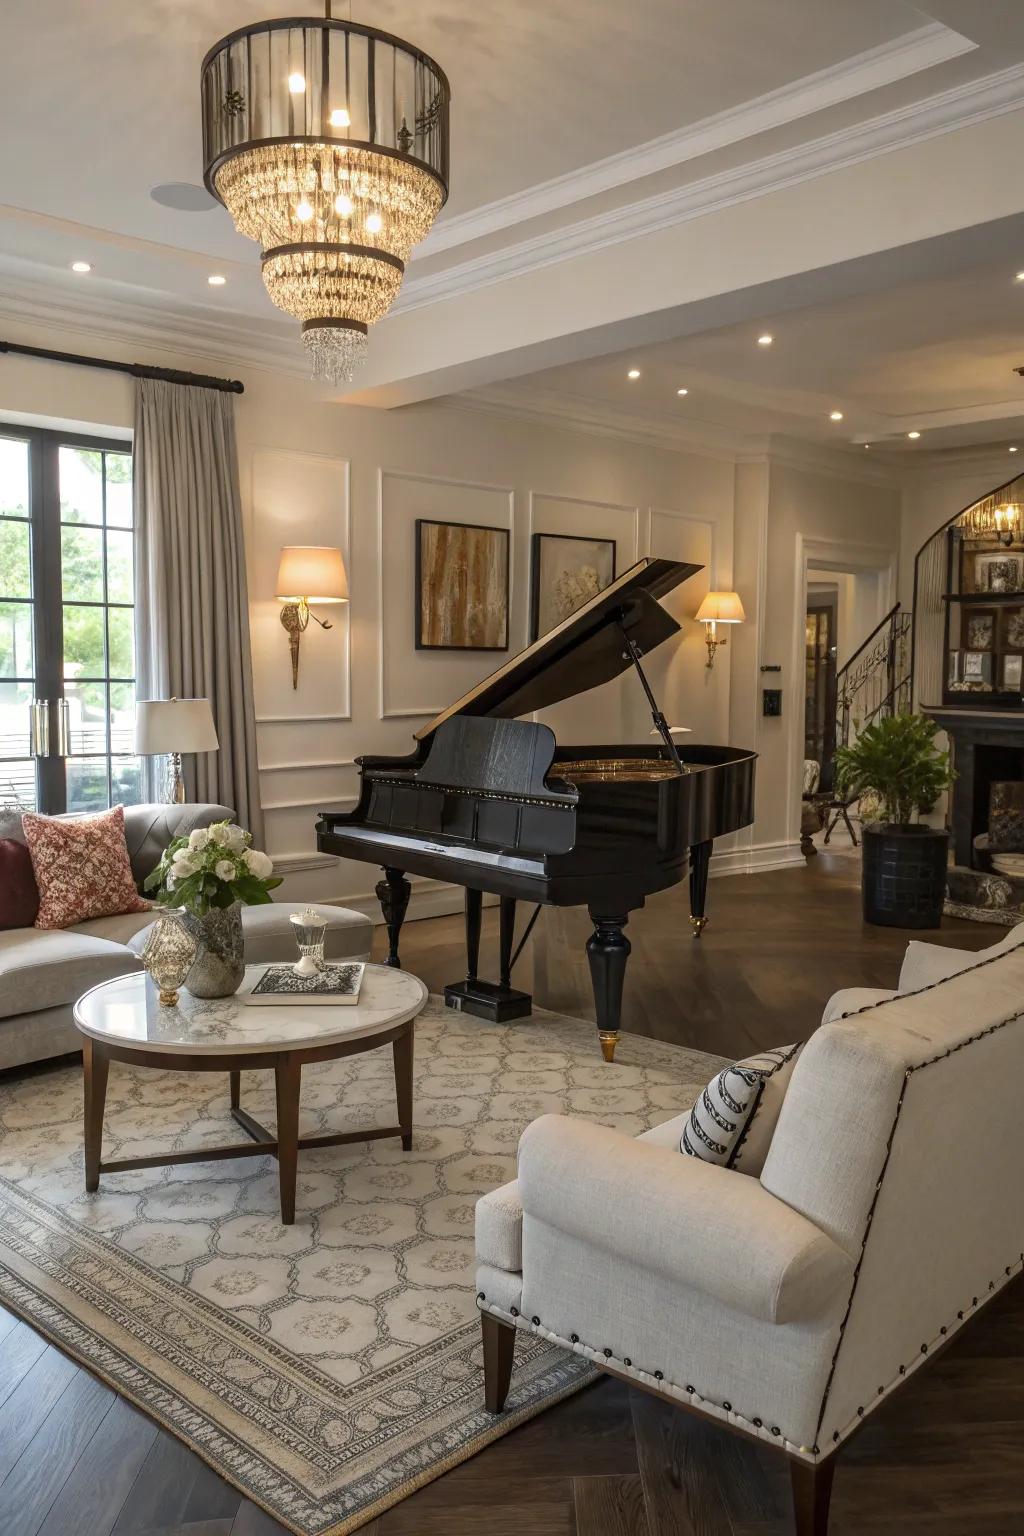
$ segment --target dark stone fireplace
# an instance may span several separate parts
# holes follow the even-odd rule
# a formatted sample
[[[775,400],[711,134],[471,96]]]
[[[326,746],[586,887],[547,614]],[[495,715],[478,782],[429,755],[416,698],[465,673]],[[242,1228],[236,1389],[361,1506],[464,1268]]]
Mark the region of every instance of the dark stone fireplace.
[[[996,868],[992,857],[1001,851],[989,838],[992,785],[1013,786],[1024,781],[1024,711],[944,707],[925,710],[949,736],[954,769],[957,775],[950,792],[950,820],[955,866],[949,871],[947,912],[1011,923],[1024,919],[1024,879]]]

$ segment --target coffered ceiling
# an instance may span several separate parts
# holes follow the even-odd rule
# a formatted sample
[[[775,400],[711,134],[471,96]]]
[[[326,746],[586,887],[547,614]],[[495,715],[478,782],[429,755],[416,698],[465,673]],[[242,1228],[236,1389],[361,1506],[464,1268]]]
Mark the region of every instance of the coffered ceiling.
[[[677,231],[681,265],[691,260],[696,225],[728,208],[822,177],[837,165],[876,164],[883,179],[893,149],[1024,110],[1024,7],[1016,0],[693,0],[518,0],[379,0],[359,18],[414,40],[439,60],[452,81],[452,187],[449,205],[411,264],[395,314],[374,330],[363,401],[389,405],[486,384],[553,404],[555,397],[656,420],[684,402],[669,387],[686,375],[691,428],[724,435],[785,430],[832,442],[836,427],[821,420],[823,404],[844,409],[843,437],[897,437],[907,421],[954,411],[1009,410],[1017,383],[1009,359],[1024,362],[1017,316],[1024,292],[1007,293],[1006,264],[1024,267],[1018,231],[991,234],[944,266],[924,257],[863,294],[807,284],[776,313],[777,291],[730,323],[721,306],[687,310],[656,262],[629,268],[640,234]],[[43,318],[51,311],[90,328],[153,340],[163,333],[224,360],[261,361],[302,372],[294,327],[272,308],[262,289],[256,248],[236,234],[219,204],[186,213],[153,200],[155,186],[201,181],[198,74],[205,49],[233,27],[281,13],[277,0],[92,0],[6,0],[0,74],[0,315]],[[612,246],[620,253],[614,332],[598,334],[563,312],[596,278],[577,271],[580,258]],[[517,328],[524,296],[532,349],[513,359],[488,341],[488,324],[499,311]],[[749,325],[765,324],[780,333],[769,355],[749,355]],[[992,177],[989,217],[1024,210]],[[639,359],[644,377],[626,398],[618,387],[626,353]],[[721,290],[753,281],[727,252]],[[874,206],[846,208],[851,244]],[[934,188],[937,234],[950,228],[939,183]],[[560,326],[580,328],[571,347],[553,343]],[[942,430],[972,432],[977,423],[947,420]],[[428,378],[420,358],[436,354],[439,368]],[[72,274],[74,260],[90,262],[88,275]],[[777,253],[766,238],[765,273]]]

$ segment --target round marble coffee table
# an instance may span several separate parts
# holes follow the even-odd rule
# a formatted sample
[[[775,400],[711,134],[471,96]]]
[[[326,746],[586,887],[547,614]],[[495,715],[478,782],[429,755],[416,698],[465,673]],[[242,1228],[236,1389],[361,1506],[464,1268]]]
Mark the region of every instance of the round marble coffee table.
[[[246,1004],[244,994],[264,968],[248,966],[240,996],[213,1001],[196,999],[183,990],[177,1007],[161,1007],[153,982],[142,972],[105,982],[87,991],[74,1006],[74,1019],[82,1036],[85,1095],[84,1129],[86,1190],[96,1191],[101,1173],[253,1155],[275,1155],[278,1159],[282,1222],[293,1224],[298,1150],[400,1135],[404,1151],[412,1147],[414,1021],[429,997],[419,978],[389,967],[367,964],[358,1003],[352,1005]],[[106,1161],[101,1160],[103,1117],[110,1060],[163,1070],[228,1072],[231,1113],[252,1141],[144,1157]],[[374,1049],[392,1043],[399,1124],[311,1137],[298,1136],[301,1070],[304,1063],[328,1061]],[[246,1069],[272,1069],[276,1075],[277,1132],[273,1135],[240,1107],[240,1073]]]

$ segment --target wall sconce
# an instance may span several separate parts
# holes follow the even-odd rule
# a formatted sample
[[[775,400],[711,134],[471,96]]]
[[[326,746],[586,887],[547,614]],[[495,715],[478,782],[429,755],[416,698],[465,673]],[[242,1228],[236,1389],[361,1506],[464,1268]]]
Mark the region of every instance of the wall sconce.
[[[696,621],[705,623],[706,629],[705,641],[708,652],[707,669],[713,668],[716,649],[727,643],[726,636],[717,636],[716,625],[742,623],[746,617],[738,593],[730,591],[709,591],[703,600],[695,616]]]
[[[295,546],[282,548],[278,573],[276,597],[284,606],[281,611],[281,622],[289,637],[292,667],[293,689],[297,689],[300,638],[311,618],[326,631],[334,626],[310,612],[310,603],[340,603],[349,601],[347,577],[341,551],[335,547],[315,546]]]
[[[1009,547],[1020,537],[1021,517],[1021,507],[1011,502],[995,508],[993,515],[994,531],[995,536],[1003,546]]]

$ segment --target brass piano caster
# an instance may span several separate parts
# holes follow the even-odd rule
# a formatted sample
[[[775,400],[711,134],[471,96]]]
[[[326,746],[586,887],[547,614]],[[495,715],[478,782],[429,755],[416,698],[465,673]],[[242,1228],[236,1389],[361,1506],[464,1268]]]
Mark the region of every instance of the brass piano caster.
[[[691,925],[692,935],[693,939],[699,939],[707,922],[707,918],[703,916],[698,917],[691,915],[689,920]]]
[[[620,1038],[618,1032],[603,1032],[598,1035],[604,1060],[608,1063],[613,1063],[615,1051]]]

